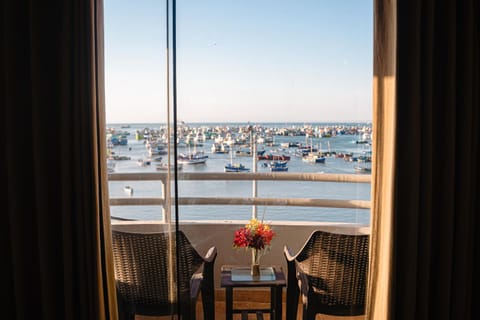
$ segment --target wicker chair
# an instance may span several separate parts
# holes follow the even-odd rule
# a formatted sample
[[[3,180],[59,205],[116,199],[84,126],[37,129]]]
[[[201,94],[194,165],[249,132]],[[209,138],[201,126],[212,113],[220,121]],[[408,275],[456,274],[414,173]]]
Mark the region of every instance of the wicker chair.
[[[316,313],[339,316],[353,316],[365,314],[365,305],[369,239],[369,235],[350,235],[331,233],[317,230],[313,232],[301,250],[295,256],[286,245],[283,251],[287,260],[288,272],[287,295],[287,320],[295,320],[297,315],[299,292],[302,296],[303,312],[303,319],[315,319]]]
[[[200,256],[183,233],[179,232],[176,240],[178,244],[176,257],[180,269],[175,273],[178,277],[179,303],[170,301],[170,288],[173,281],[169,281],[168,242],[171,235],[167,233],[132,233],[112,230],[112,240],[117,296],[120,319],[135,319],[135,314],[151,316],[170,315],[179,311],[183,319],[195,319],[195,307],[200,291],[202,296],[204,319],[215,319],[213,266],[217,255],[216,247],[210,248],[205,257]]]

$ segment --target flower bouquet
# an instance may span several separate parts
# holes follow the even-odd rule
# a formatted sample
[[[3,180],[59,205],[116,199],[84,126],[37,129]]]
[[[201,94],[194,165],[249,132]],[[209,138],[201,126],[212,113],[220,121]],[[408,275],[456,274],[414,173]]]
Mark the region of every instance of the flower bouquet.
[[[252,276],[259,276],[259,269],[260,259],[270,248],[270,244],[272,239],[275,234],[268,224],[262,222],[253,217],[245,226],[235,231],[233,246],[236,248],[244,248],[252,250]]]

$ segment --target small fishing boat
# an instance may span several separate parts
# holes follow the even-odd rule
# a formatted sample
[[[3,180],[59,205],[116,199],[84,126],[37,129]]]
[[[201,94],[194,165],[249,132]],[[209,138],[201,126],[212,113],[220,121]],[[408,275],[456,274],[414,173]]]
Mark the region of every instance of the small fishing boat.
[[[276,154],[268,153],[270,154],[266,154],[258,155],[257,158],[259,160],[265,160],[282,161],[288,161],[292,158],[290,156],[283,154]]]
[[[195,153],[191,153],[185,154],[183,153],[179,155],[178,159],[178,163],[183,164],[189,165],[192,164],[205,164],[208,158],[208,155],[206,155],[202,152],[193,152]]]
[[[272,161],[266,164],[268,165],[266,166],[271,167],[287,167],[288,161]]]
[[[230,149],[230,146],[226,144],[222,143],[214,143],[211,148],[212,153],[218,153],[220,154],[229,153]]]
[[[230,152],[230,163],[226,164],[224,168],[224,172],[247,172],[251,170],[243,165],[244,164],[238,163],[234,163],[233,158],[233,152],[234,151]]]
[[[161,162],[163,158],[160,156],[159,157],[151,158],[148,159],[148,161],[155,162]]]
[[[143,167],[147,166],[151,164],[151,161],[150,160],[138,159],[137,161],[137,165],[141,167]]]
[[[314,153],[310,153],[301,158],[303,161],[313,163],[325,163],[326,158],[322,155]]]
[[[109,161],[111,160],[107,160],[107,165],[108,173],[114,173],[115,171],[115,166],[116,166],[115,162]]]
[[[250,149],[240,149],[236,151],[235,152],[235,156],[240,157],[251,157],[252,155],[252,153]]]
[[[147,147],[147,149],[149,153],[150,157],[156,155],[167,155],[168,153],[169,152],[165,149],[166,148],[160,145],[156,145],[158,146],[153,146]]]
[[[161,163],[156,165],[156,170],[159,171],[166,171],[170,169],[171,171],[175,170],[174,164],[171,164],[169,167],[167,163]],[[179,170],[179,171],[183,169],[183,165],[181,164],[177,164],[177,170]]]
[[[208,159],[208,155],[205,155],[203,151],[197,151],[196,145],[195,143],[195,147],[193,151],[194,152],[190,151],[190,146],[189,148],[189,152],[187,153],[181,153],[179,154],[177,159],[177,163],[187,165],[205,164]]]
[[[131,160],[131,157],[125,156],[123,156],[111,154],[108,159],[111,160],[123,161],[124,160]]]
[[[367,167],[359,166],[357,166],[354,168],[356,173],[362,173],[366,174],[371,173],[371,168]]]
[[[268,167],[269,167],[271,172],[281,172],[288,171],[288,167],[287,165],[288,161],[270,161],[272,162],[268,163]]]
[[[242,164],[239,163],[237,164],[228,163],[224,168],[224,172],[246,172],[250,171],[250,169],[246,167]]]
[[[272,172],[284,172],[288,171],[288,167],[271,167],[270,170]]]
[[[110,141],[114,146],[119,145],[127,145],[128,143],[128,139],[126,135],[117,135],[119,134],[111,136]]]

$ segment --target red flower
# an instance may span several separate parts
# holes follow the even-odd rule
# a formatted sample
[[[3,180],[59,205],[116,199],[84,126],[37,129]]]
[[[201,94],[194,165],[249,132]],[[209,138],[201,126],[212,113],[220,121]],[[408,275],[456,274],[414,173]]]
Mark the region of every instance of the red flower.
[[[273,230],[271,230],[270,226],[261,222],[256,219],[252,219],[246,226],[239,229],[235,232],[233,244],[236,248],[245,247],[261,250],[270,245],[272,239],[275,234]]]

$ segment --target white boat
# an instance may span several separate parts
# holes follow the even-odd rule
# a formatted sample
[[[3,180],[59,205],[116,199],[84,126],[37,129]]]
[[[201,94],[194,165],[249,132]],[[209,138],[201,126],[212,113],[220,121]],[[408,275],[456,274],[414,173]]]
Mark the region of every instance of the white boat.
[[[205,164],[208,158],[208,155],[206,155],[202,152],[194,152],[192,153],[186,153],[188,154],[181,153],[178,158],[178,163],[183,164],[189,165],[192,164]]]
[[[214,143],[211,148],[212,153],[229,153],[230,149],[230,146],[226,144],[222,143]]]
[[[171,171],[175,170],[174,164],[171,164],[169,167],[167,163],[161,163],[156,165],[156,170],[159,171],[166,171],[170,169]],[[183,169],[183,165],[181,164],[177,164],[177,170],[181,170]]]
[[[131,160],[131,157],[125,156],[123,156],[111,154],[108,159],[111,160],[123,161],[124,160]]]
[[[130,194],[128,195],[133,195],[133,188],[130,186],[125,186],[124,189],[125,193]]]
[[[151,164],[151,161],[150,160],[138,159],[137,161],[137,165],[141,167],[143,167],[147,166]]]
[[[150,156],[151,157],[155,155],[164,155],[168,154],[168,152],[163,145],[157,145],[153,146],[147,146],[147,149]]]
[[[325,163],[326,158],[322,155],[317,153],[310,153],[302,157],[302,160],[306,162],[315,163]]]
[[[357,166],[353,169],[355,169],[355,172],[360,173],[364,173],[366,174],[371,173],[371,168],[367,167],[359,166]]]
[[[256,143],[259,144],[263,144],[265,142],[265,138],[260,136],[260,137],[257,138]]]
[[[198,132],[194,138],[195,143],[200,143],[205,142],[205,136],[202,132]]]
[[[108,173],[114,173],[115,171],[115,166],[116,166],[115,162],[108,160],[107,161],[107,165]]]

